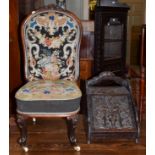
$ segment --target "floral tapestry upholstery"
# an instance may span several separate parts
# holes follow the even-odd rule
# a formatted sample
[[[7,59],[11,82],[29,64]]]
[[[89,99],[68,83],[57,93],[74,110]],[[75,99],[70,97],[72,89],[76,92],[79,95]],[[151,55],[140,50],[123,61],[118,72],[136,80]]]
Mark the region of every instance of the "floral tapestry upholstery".
[[[58,80],[54,81],[48,80],[35,80],[37,81],[33,81],[29,82],[19,89],[17,93],[16,94],[16,99],[24,101],[36,101],[41,100],[39,101],[50,100],[69,100],[79,98],[81,97],[81,92],[77,85],[74,81]]]
[[[23,43],[24,43],[25,67],[25,74],[26,78],[30,81],[41,79],[48,80],[56,80],[60,79],[69,80],[73,81],[78,79],[79,74],[79,53],[80,35],[80,29],[79,25],[75,19],[68,13],[59,11],[50,10],[36,13],[32,15],[25,21],[23,34],[25,39]]]

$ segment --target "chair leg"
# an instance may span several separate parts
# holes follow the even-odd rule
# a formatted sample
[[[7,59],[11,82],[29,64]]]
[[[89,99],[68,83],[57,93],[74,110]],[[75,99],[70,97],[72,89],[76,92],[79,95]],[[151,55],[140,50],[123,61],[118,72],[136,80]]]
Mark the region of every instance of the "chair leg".
[[[67,121],[68,131],[68,136],[71,144],[74,148],[76,151],[80,151],[80,147],[77,143],[77,140],[75,134],[76,125],[78,120],[78,115],[74,115],[74,116],[67,117]]]
[[[27,134],[26,119],[21,115],[17,115],[17,123],[20,130],[20,134],[19,143],[22,147],[25,152],[28,152],[27,141]]]

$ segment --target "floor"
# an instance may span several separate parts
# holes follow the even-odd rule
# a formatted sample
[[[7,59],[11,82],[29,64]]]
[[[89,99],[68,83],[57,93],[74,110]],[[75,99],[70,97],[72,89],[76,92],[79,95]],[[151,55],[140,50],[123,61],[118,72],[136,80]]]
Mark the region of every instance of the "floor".
[[[17,142],[17,140],[19,136],[19,132],[17,127],[16,124],[14,124],[10,125],[10,155],[145,155],[146,153],[146,145],[145,140],[146,142],[145,130],[146,132],[145,123],[145,118],[143,118],[143,120],[141,124],[141,134],[140,143],[136,145],[135,141],[106,141],[101,143],[87,144],[85,125],[85,117],[81,114],[79,118],[79,121],[77,129],[77,138],[81,147],[81,151],[79,152],[74,151],[70,145],[68,141],[67,134],[66,125],[64,120],[59,118],[45,119],[37,119],[35,126],[32,122],[32,120],[28,120],[28,136],[29,152],[25,153],[21,148]]]

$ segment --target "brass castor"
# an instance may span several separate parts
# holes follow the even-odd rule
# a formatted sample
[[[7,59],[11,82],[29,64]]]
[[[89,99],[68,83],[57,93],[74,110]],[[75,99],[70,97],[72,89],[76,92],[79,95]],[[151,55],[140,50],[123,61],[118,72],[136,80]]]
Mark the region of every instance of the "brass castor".
[[[36,118],[32,118],[33,124],[36,124]]]
[[[22,149],[23,147],[24,152],[28,152],[29,150],[27,146],[23,146]]]
[[[74,150],[79,151],[81,150],[80,146],[74,146]]]

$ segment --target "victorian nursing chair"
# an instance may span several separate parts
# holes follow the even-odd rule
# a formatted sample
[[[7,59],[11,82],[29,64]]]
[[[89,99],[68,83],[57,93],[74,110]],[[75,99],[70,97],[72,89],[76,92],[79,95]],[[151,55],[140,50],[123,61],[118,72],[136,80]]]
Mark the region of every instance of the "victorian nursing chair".
[[[79,50],[81,38],[81,24],[79,19],[75,15],[68,11],[52,5],[52,6],[40,9],[37,11],[33,11],[33,13],[26,18],[23,23],[21,29],[21,33],[23,46],[24,56],[24,64],[25,78],[27,83],[18,90],[15,95],[17,106],[17,123],[19,127],[21,136],[19,142],[26,153],[28,151],[27,140],[27,133],[26,122],[27,118],[54,117],[59,117],[66,118],[68,127],[68,136],[71,144],[77,152],[81,149],[77,142],[75,135],[75,129],[80,108],[81,91],[80,90],[76,83],[78,79],[79,73]]]

